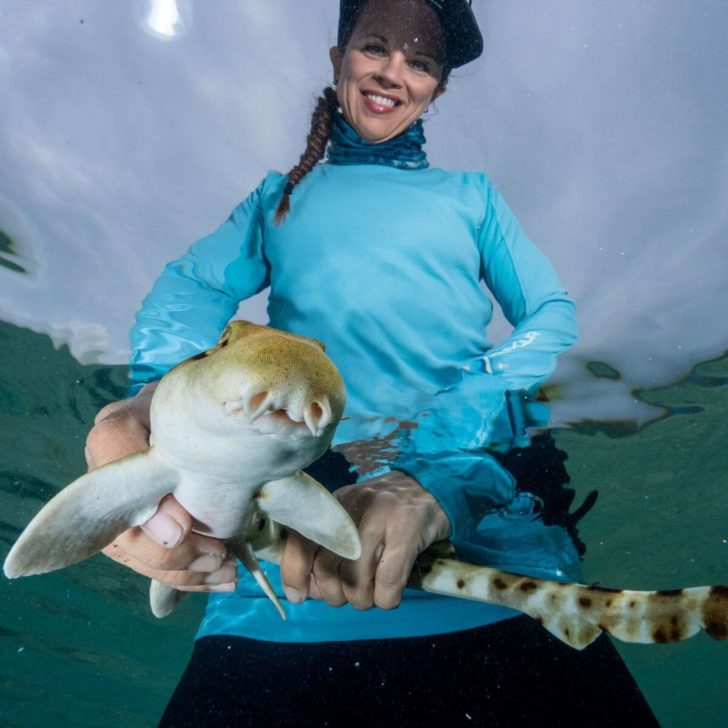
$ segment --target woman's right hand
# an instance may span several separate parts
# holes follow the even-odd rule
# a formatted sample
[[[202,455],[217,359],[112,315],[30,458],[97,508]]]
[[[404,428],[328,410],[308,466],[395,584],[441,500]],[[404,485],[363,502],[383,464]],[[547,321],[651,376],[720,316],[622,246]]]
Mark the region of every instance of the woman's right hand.
[[[102,550],[105,555],[148,577],[156,579],[181,591],[201,591],[224,592],[234,591],[237,580],[236,562],[234,556],[228,555],[223,541],[191,532],[192,518],[171,494],[163,498],[157,511],[144,525],[127,530]],[[88,435],[85,455],[90,470],[130,454],[146,450],[149,446],[150,423],[149,410],[156,383],[145,386],[135,397],[109,404],[97,414],[94,426]]]

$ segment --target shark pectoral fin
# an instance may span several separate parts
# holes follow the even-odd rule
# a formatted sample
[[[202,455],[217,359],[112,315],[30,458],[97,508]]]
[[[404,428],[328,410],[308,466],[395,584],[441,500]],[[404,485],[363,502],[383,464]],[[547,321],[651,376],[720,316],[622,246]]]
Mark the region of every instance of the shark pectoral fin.
[[[160,461],[152,448],[142,453],[133,454],[87,473],[62,490],[39,512],[22,533],[11,550],[4,564],[4,572],[9,578],[44,573],[65,567],[89,557],[107,545],[124,530],[142,524],[153,515],[162,496],[174,490],[177,478],[176,472]]]
[[[229,542],[229,546],[233,552],[248,570],[266,595],[273,603],[280,615],[282,619],[286,620],[286,614],[267,577],[261,568],[252,546],[246,541],[242,539],[234,539]]]
[[[344,558],[355,560],[361,555],[361,545],[356,527],[347,512],[334,496],[313,478],[302,472],[268,483],[259,491],[257,504],[260,509],[274,520],[296,531],[318,544]]]
[[[149,597],[151,610],[154,616],[161,619],[172,613],[185,596],[185,592],[180,591],[153,578],[150,584],[150,590]]]

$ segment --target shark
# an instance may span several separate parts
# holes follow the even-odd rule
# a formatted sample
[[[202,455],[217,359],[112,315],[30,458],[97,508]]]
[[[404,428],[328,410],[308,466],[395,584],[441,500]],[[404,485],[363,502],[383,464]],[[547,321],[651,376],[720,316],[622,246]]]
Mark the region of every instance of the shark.
[[[95,554],[128,528],[142,524],[153,515],[161,499],[170,492],[191,513],[194,531],[222,539],[252,575],[284,619],[286,613],[260,565],[260,559],[279,564],[290,528],[346,559],[357,559],[362,552],[357,529],[344,508],[322,485],[302,471],[328,449],[346,404],[343,379],[320,341],[243,321],[231,321],[214,347],[182,362],[162,377],[154,393],[150,411],[151,433],[149,448],[86,473],[58,493],[31,521],[12,547],[3,566],[8,578],[44,573],[69,566]],[[577,650],[585,648],[604,632],[629,643],[668,643],[689,638],[702,630],[717,641],[728,638],[728,586],[718,585],[656,591],[635,591],[540,579],[458,560],[450,542],[438,542],[418,556],[407,585],[427,592],[505,606],[531,616],[556,637]],[[169,615],[185,594],[153,579],[150,586],[150,607],[157,618]]]
[[[161,499],[170,492],[193,517],[193,531],[224,540],[260,585],[284,618],[282,607],[246,538],[256,514],[263,513],[344,558],[357,559],[362,551],[357,529],[346,511],[326,488],[302,471],[328,449],[345,406],[345,387],[340,373],[317,340],[244,321],[233,321],[226,327],[215,346],[180,363],[163,376],[153,394],[150,409],[150,448],[89,471],[59,492],[36,515],[17,539],[4,562],[4,573],[10,578],[45,573],[74,564],[98,552],[124,531],[147,521],[155,512]],[[185,594],[153,579],[149,590],[152,613],[161,618],[170,614]]]

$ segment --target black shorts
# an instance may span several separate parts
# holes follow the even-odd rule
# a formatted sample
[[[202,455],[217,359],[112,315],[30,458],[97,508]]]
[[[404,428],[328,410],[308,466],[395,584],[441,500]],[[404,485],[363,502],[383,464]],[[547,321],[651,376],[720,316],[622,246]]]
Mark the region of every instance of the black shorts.
[[[525,616],[476,629],[431,637],[305,644],[264,642],[235,637],[206,637],[197,641],[189,664],[159,725],[166,727],[201,726],[407,726],[578,726],[658,726],[657,721],[609,639],[604,636],[580,653],[550,636],[539,624]]]
[[[658,726],[657,721],[611,642],[605,635],[581,652],[565,645],[525,615],[476,629],[427,637],[323,643],[278,643],[223,636],[206,637],[197,641],[188,666],[162,718],[160,726],[351,726],[367,720],[373,726],[580,726]],[[568,513],[574,492],[564,488],[569,479],[564,468],[565,454],[558,451],[550,437],[539,438],[531,448],[512,452],[502,460],[516,476],[519,486],[538,491],[545,519],[566,527],[579,544],[574,517]],[[353,481],[346,461],[330,454],[308,471],[332,490]]]

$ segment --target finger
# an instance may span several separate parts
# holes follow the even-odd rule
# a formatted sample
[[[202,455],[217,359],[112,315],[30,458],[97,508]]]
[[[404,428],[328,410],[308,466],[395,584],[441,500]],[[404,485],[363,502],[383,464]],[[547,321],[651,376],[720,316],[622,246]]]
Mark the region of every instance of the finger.
[[[98,424],[103,420],[116,413],[130,413],[148,427],[149,423],[149,411],[152,395],[160,381],[156,381],[144,385],[140,391],[133,397],[122,400],[112,402],[103,407],[97,414],[93,423]]]
[[[116,553],[121,553],[144,565],[148,569],[159,571],[180,571],[189,569],[202,558],[207,560],[196,564],[195,571],[213,571],[220,567],[226,556],[226,547],[221,541],[197,534],[191,533],[183,543],[174,549],[168,549],[149,538],[141,528],[133,528],[122,533],[108,546],[102,551],[114,559]]]
[[[344,594],[341,579],[339,573],[339,567],[341,563],[341,558],[325,549],[320,549],[315,557],[313,565],[313,574],[317,587],[322,599],[332,606],[340,606],[347,602]]]
[[[174,548],[186,539],[192,527],[192,517],[170,493],[162,499],[156,512],[141,528],[152,540],[167,548]]]
[[[317,600],[323,600],[317,584],[314,577],[311,573],[309,584],[309,595],[312,599]]]
[[[292,531],[288,534],[280,565],[281,571],[281,580],[284,592],[288,601],[294,604],[300,603],[308,597],[309,593],[314,558],[317,545],[296,532]]]
[[[87,463],[90,469],[94,469],[108,463],[134,453],[146,450],[149,446],[149,430],[139,419],[130,415],[109,415],[94,426],[87,436],[85,452]]]
[[[235,558],[231,556],[224,560],[216,563],[209,561],[210,571],[194,568],[186,570],[166,570],[154,569],[122,550],[115,543],[103,550],[106,555],[143,575],[157,580],[183,591],[230,591],[226,588],[219,588],[237,582],[237,566]],[[193,562],[192,567],[198,566]]]
[[[339,568],[339,572],[343,592],[346,599],[354,608],[362,610],[371,608],[374,603],[374,591],[376,566],[384,547],[383,543],[384,535],[383,520],[371,511],[363,517],[359,526],[360,539],[362,546],[362,552],[360,558],[355,561],[342,559]]]
[[[402,594],[418,553],[417,549],[412,547],[411,542],[404,539],[396,539],[386,543],[380,557],[377,562],[374,580],[374,604],[383,609],[392,609],[398,606],[401,601]]]

